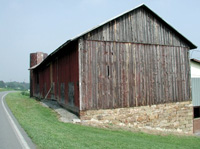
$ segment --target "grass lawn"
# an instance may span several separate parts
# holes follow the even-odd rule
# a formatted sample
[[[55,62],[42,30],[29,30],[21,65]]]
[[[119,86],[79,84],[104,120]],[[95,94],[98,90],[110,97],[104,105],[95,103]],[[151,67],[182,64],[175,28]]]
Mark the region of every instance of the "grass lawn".
[[[76,124],[71,124],[59,122],[57,118],[57,114],[49,108],[42,107],[38,102],[18,92],[16,93],[11,93],[6,96],[6,101],[11,110],[21,125],[31,138],[38,148],[50,149],[67,148],[89,148],[96,149],[111,148],[115,149],[120,148],[142,149],[149,148],[156,149],[154,148],[180,149],[184,149],[186,148],[191,149],[195,148],[200,149],[200,138],[188,136],[185,137],[181,136],[175,136],[171,135],[167,136],[152,135],[143,133],[136,133],[125,131],[116,131],[110,130],[91,127],[83,126]]]
[[[13,89],[5,88],[0,88],[0,92],[5,91],[11,91]]]

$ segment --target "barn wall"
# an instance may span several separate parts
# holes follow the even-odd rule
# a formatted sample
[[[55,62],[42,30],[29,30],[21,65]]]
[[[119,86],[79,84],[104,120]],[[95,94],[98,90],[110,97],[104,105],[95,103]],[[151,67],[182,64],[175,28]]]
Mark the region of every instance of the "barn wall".
[[[200,78],[193,78],[192,76],[191,80],[192,88],[192,102],[193,106],[200,106],[200,91],[199,93],[200,85]]]
[[[78,84],[79,84],[78,76],[79,72],[78,67],[78,48],[77,44],[70,46],[71,49],[69,50],[66,49],[67,53],[62,57],[57,58],[53,65],[53,72],[54,70],[53,77],[53,83],[55,84],[54,91],[54,96],[58,98],[60,100],[58,100],[62,105],[71,110],[77,112],[79,111],[79,88]],[[75,106],[75,110],[74,108]]]
[[[74,112],[78,113],[79,109],[79,85],[78,87],[79,82],[78,73],[79,75],[78,64],[78,47],[77,42],[73,42],[56,55],[56,56],[52,57],[51,61],[49,63],[43,64],[44,65],[39,68],[40,69],[34,70],[34,74],[33,78],[34,82],[34,86],[33,93],[34,91],[34,96],[40,98],[54,99],[56,100],[62,105],[68,109]],[[39,81],[36,79],[39,78]]]
[[[184,47],[165,46],[148,44],[139,44],[120,42],[109,42],[86,40],[87,41],[80,40],[80,68],[81,72],[80,76],[81,86],[81,110],[96,109],[102,109],[115,108],[130,107],[150,105],[163,103],[176,102],[191,100],[190,85],[190,76],[189,74],[190,70],[188,56],[188,49]]]
[[[45,97],[49,99],[50,99],[50,98],[49,94],[47,94],[51,88],[50,75],[49,76],[50,72],[50,65],[46,66],[46,68],[40,71],[39,72],[39,86],[40,94],[40,98],[45,98]]]
[[[190,61],[191,71],[191,78],[200,78],[200,64],[196,62],[192,61]]]
[[[30,56],[30,68],[42,62],[48,55],[48,54],[41,52],[37,52],[35,53],[31,53]],[[30,71],[30,97],[34,96],[33,95],[33,91],[35,87],[33,86],[35,86],[35,82],[33,81],[34,75],[32,68]]]
[[[33,96],[39,98],[45,98],[45,97],[50,89],[51,89],[50,74],[49,76],[50,71],[50,67],[48,66],[45,67],[47,68],[40,70],[34,70],[33,81]],[[48,99],[51,96],[47,96]]]
[[[140,8],[122,16],[112,21],[85,35],[85,39],[91,40],[110,41],[130,42],[139,43],[157,44],[162,45],[169,45],[187,47],[189,46],[185,44],[185,42],[181,40],[178,36],[163,23],[145,9],[144,8]]]
[[[31,76],[31,80],[30,78],[31,81],[30,86],[31,84],[30,91],[31,95],[29,96],[34,97],[32,96],[37,97],[39,92],[37,88],[37,84],[36,80],[37,76],[36,78],[37,74],[35,71],[30,72],[32,73]]]

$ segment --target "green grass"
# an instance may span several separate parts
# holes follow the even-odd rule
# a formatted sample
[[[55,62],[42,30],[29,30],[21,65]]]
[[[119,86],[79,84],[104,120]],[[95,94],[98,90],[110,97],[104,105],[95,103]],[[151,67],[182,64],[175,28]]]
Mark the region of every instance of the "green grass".
[[[30,98],[19,93],[11,93],[7,95],[6,100],[8,105],[21,125],[31,138],[38,148],[50,149],[67,148],[88,148],[96,149],[111,148],[115,149],[119,148],[144,149],[146,148],[151,149],[159,148],[176,149],[185,149],[200,148],[200,138],[188,136],[185,137],[181,136],[175,136],[171,135],[167,136],[152,135],[138,132],[136,133],[125,131],[116,131],[91,127],[83,126],[76,124],[71,124],[59,122],[57,118],[57,114],[49,108],[42,107],[38,102]]]
[[[28,91],[22,91],[21,93],[22,95],[30,97],[30,92]]]
[[[0,88],[0,92],[5,91],[10,91],[14,89],[6,88]]]

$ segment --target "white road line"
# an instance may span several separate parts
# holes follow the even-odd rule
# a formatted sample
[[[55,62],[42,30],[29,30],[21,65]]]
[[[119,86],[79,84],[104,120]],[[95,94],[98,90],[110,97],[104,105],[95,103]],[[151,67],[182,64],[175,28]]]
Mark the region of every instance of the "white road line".
[[[30,149],[30,147],[28,145],[26,141],[19,130],[14,121],[7,110],[4,103],[4,97],[8,94],[5,94],[2,98],[2,104],[5,111],[11,123],[11,125],[14,130],[15,134],[16,134],[19,141],[22,146],[23,149]]]

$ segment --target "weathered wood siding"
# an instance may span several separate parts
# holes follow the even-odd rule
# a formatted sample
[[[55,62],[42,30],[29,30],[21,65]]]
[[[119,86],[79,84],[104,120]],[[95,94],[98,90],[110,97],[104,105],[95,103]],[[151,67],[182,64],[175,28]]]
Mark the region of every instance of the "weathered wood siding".
[[[166,45],[177,46],[188,47],[188,45],[178,36],[171,30],[160,20],[154,16],[145,9],[143,8],[139,8],[120,17],[92,31],[85,35],[84,38],[89,40],[110,41],[130,42],[139,43],[146,43],[151,44]]]
[[[80,110],[116,108],[149,105],[171,102],[175,102],[191,100],[190,79],[190,71],[188,53],[189,47],[186,43],[172,28],[146,9],[142,8],[139,8],[113,20],[84,35],[83,38],[79,38],[79,57],[80,105]]]
[[[79,75],[79,79],[81,82],[81,90],[80,88],[81,95],[80,99],[81,105],[81,110],[94,109],[102,109],[111,108],[130,107],[148,105],[171,102],[177,102],[190,100],[190,78],[189,74],[190,70],[188,56],[188,48],[177,46],[154,45],[150,44],[140,44],[124,42],[109,42],[103,41],[81,40],[79,42],[79,61],[80,59],[79,68],[80,72]]]

